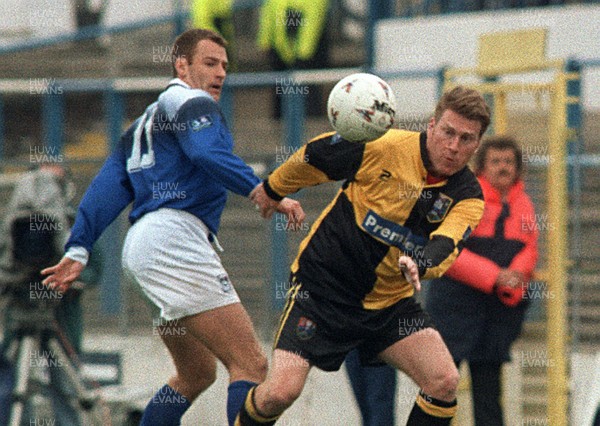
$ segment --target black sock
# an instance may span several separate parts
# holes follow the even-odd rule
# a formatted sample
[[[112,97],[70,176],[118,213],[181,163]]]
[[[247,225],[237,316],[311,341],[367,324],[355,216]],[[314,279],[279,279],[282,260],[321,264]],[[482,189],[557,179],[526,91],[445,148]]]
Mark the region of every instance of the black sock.
[[[420,392],[414,405],[408,420],[407,426],[449,426],[457,410],[456,399],[452,402],[447,402],[436,399],[422,392]]]
[[[280,416],[267,417],[258,412],[254,400],[254,392],[257,387],[253,387],[248,393],[245,402],[235,420],[234,426],[273,426]]]

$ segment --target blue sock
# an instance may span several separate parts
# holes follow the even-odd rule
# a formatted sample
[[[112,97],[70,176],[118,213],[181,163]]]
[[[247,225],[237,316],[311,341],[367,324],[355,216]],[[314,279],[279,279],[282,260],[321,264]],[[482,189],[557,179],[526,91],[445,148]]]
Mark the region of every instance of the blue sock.
[[[191,405],[187,398],[172,388],[168,385],[164,385],[153,397],[145,408],[140,426],[179,426],[183,415]]]
[[[241,380],[230,383],[228,388],[227,411],[228,422],[230,426],[233,426],[236,417],[238,412],[239,412],[245,401],[248,393],[252,387],[257,385],[257,383],[246,381]]]

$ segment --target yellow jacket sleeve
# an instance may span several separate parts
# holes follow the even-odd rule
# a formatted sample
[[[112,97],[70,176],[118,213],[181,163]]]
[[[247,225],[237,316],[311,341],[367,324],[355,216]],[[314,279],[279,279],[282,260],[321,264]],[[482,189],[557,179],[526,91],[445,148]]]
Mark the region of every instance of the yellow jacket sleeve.
[[[301,26],[300,29],[296,49],[296,59],[303,60],[311,59],[315,54],[317,50],[319,41],[323,32],[324,26],[326,21],[328,5],[328,0],[312,0],[309,2],[305,0],[304,3],[311,3],[304,12],[306,16],[306,24]]]
[[[261,49],[267,50],[273,47],[274,30],[277,23],[275,19],[275,13],[274,0],[266,0],[261,8],[258,35],[258,44]]]
[[[258,39],[259,46],[265,50],[272,48],[276,51],[281,60],[290,66],[297,60],[307,60],[313,57],[317,49],[326,20],[328,7],[328,0],[267,0],[261,10],[260,25]],[[289,37],[288,32],[288,27],[298,27],[297,37]]]
[[[220,18],[231,18],[232,12],[233,0],[193,0],[191,7],[191,14],[192,24],[194,28],[200,28],[209,29],[218,33],[219,31],[215,24],[215,19]]]
[[[327,182],[331,180],[325,173],[309,163],[306,151],[307,145],[297,151],[284,163],[280,166],[270,175],[265,183],[265,187],[269,188],[280,198],[296,192],[300,189],[308,186],[312,186]],[[273,194],[266,188],[267,194],[273,198]]]

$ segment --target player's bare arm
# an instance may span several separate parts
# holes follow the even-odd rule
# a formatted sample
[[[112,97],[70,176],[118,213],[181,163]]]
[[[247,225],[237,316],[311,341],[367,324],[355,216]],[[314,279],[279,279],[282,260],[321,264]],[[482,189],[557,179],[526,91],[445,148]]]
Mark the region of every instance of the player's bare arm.
[[[51,288],[49,289],[65,292],[71,287],[72,283],[76,280],[85,268],[85,266],[80,262],[64,256],[59,263],[51,267],[42,270],[40,274],[48,276],[41,283]]]

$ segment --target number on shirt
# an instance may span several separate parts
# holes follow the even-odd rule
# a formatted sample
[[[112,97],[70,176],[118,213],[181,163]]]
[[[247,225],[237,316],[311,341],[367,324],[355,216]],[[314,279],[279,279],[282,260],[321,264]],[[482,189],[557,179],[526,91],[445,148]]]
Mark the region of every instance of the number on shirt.
[[[155,166],[155,157],[152,142],[152,125],[156,108],[155,106],[154,108],[144,114],[134,132],[132,152],[130,157],[127,161],[127,169],[128,173],[133,173]],[[147,146],[147,153],[141,154],[142,136],[145,135]]]

